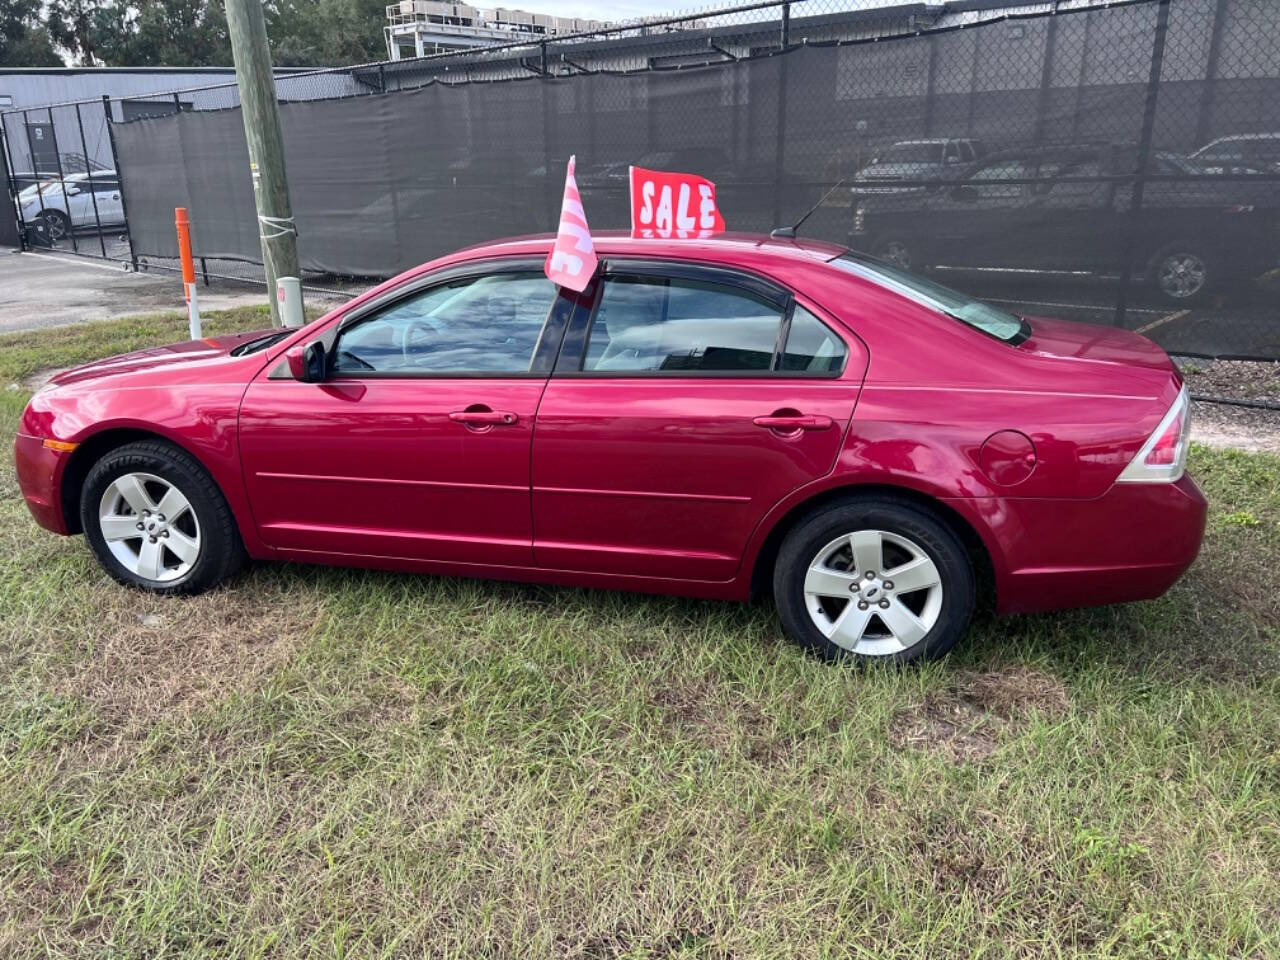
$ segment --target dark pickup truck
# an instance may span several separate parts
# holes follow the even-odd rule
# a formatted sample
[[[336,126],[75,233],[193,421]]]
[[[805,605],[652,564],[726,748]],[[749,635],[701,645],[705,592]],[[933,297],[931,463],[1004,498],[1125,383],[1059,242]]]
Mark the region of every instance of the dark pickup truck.
[[[981,158],[937,191],[864,198],[855,204],[849,245],[912,270],[940,267],[993,271],[1115,275],[1124,259],[1134,184],[1130,176],[1136,167],[1134,149],[1110,144],[1004,150]],[[1184,306],[1199,302],[1223,286],[1262,274],[1280,263],[1280,178],[1207,176],[1176,154],[1161,152],[1153,155],[1140,211],[1132,223],[1133,270],[1167,302]]]

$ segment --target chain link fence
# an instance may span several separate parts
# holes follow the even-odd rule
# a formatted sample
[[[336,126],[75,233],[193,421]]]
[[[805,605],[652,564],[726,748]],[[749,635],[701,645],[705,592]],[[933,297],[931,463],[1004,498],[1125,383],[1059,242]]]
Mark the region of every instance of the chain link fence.
[[[1174,354],[1280,360],[1280,44],[1271,0],[1149,0],[1006,3],[990,0],[921,4],[795,0],[629,23],[582,35],[524,38],[509,44],[277,78],[300,251],[311,291],[341,296],[464,243],[554,228],[567,156],[577,154],[579,184],[593,229],[627,227],[627,164],[695,172],[715,180],[729,228],[762,231],[791,222],[818,204],[800,234],[847,244],[1025,314],[1046,314],[1140,329]],[[207,275],[262,281],[256,222],[236,87],[224,84],[144,99],[65,104],[2,115],[12,183],[30,242],[159,270],[175,267],[174,206],[191,208],[196,253]]]

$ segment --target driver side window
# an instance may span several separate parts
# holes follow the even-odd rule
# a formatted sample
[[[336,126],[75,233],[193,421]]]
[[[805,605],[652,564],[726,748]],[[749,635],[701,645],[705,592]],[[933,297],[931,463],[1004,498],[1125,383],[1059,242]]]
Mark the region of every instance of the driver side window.
[[[541,332],[556,295],[556,288],[542,273],[509,272],[456,280],[416,293],[342,330],[334,347],[334,373],[353,377],[371,373],[413,375],[470,374],[474,373],[521,374],[529,372]]]

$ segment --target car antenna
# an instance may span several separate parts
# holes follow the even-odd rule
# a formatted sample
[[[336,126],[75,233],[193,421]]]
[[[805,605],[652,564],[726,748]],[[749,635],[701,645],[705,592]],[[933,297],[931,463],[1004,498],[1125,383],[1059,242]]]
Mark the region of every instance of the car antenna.
[[[824,193],[820,199],[810,208],[791,226],[773,228],[769,235],[772,239],[796,239],[798,228],[819,208],[823,205],[829,196],[846,183],[848,178],[844,177]]]

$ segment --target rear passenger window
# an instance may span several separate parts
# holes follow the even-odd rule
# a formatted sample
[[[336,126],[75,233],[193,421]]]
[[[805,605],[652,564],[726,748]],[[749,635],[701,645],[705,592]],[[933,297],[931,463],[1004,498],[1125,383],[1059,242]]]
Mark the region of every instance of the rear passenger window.
[[[693,371],[739,372],[747,373],[768,372],[772,366],[782,321],[780,308],[745,291],[728,286],[662,278],[625,276],[606,279],[601,299],[591,330],[583,363],[583,370],[647,373]]]
[[[782,371],[800,371],[814,373],[839,373],[843,368],[847,351],[843,342],[815,316],[797,303],[794,309],[781,366]]]

